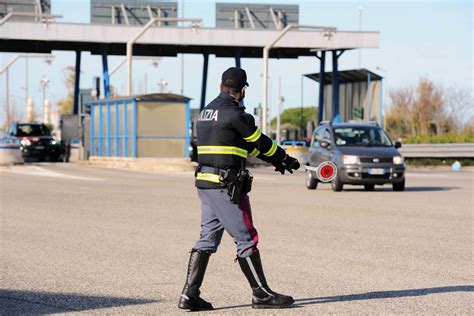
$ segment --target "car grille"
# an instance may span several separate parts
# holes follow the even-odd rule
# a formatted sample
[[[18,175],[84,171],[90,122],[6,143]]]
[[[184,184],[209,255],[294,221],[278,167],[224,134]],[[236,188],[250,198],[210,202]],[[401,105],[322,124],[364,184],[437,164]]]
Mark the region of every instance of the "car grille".
[[[393,162],[393,158],[391,157],[385,157],[381,158],[375,157],[360,157],[361,164],[362,163],[391,163]],[[378,162],[374,162],[374,159],[378,159]]]

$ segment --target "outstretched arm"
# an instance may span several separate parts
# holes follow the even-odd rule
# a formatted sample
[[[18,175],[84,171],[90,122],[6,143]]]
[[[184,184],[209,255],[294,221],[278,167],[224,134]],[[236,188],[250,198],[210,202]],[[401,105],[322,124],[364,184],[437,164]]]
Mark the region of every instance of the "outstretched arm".
[[[234,122],[234,127],[247,143],[247,149],[250,154],[275,166],[277,171],[284,173],[284,169],[292,172],[292,169],[296,170],[300,167],[298,161],[294,158],[286,154],[285,150],[279,146],[267,136],[261,132],[261,130],[255,125],[255,121],[252,115],[242,112]]]

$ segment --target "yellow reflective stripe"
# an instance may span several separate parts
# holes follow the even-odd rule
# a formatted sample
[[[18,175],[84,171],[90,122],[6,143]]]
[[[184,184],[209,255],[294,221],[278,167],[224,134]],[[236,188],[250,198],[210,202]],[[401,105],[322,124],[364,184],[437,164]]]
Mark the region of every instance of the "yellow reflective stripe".
[[[256,148],[249,154],[255,157],[257,157],[260,153],[260,151]]]
[[[247,150],[232,146],[198,146],[198,154],[213,154],[232,155],[236,155],[245,158],[247,158],[248,154]]]
[[[220,183],[220,176],[215,174],[209,173],[198,173],[196,177],[196,180],[209,181],[209,182]]]
[[[253,142],[257,141],[260,137],[262,133],[260,129],[258,127],[255,132],[251,135],[247,137],[244,137],[244,141],[245,140],[248,142]]]
[[[263,154],[266,155],[264,156],[270,157],[275,154],[275,153],[277,150],[277,146],[275,142],[273,140],[270,150]]]

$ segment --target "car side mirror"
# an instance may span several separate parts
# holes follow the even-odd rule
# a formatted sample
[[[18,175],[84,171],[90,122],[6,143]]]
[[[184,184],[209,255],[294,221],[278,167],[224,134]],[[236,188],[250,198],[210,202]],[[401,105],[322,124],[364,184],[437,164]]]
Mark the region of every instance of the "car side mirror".
[[[396,147],[397,149],[402,147],[402,143],[398,141],[396,141],[394,145],[395,149]]]
[[[322,148],[327,148],[331,145],[326,141],[320,141],[319,143]]]

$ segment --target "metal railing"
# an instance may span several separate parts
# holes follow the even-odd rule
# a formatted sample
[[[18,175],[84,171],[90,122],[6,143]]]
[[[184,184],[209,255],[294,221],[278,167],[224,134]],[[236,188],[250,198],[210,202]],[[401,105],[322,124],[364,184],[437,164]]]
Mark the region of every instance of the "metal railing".
[[[404,144],[399,150],[402,155],[406,158],[474,158],[474,143],[454,143],[452,144]]]

